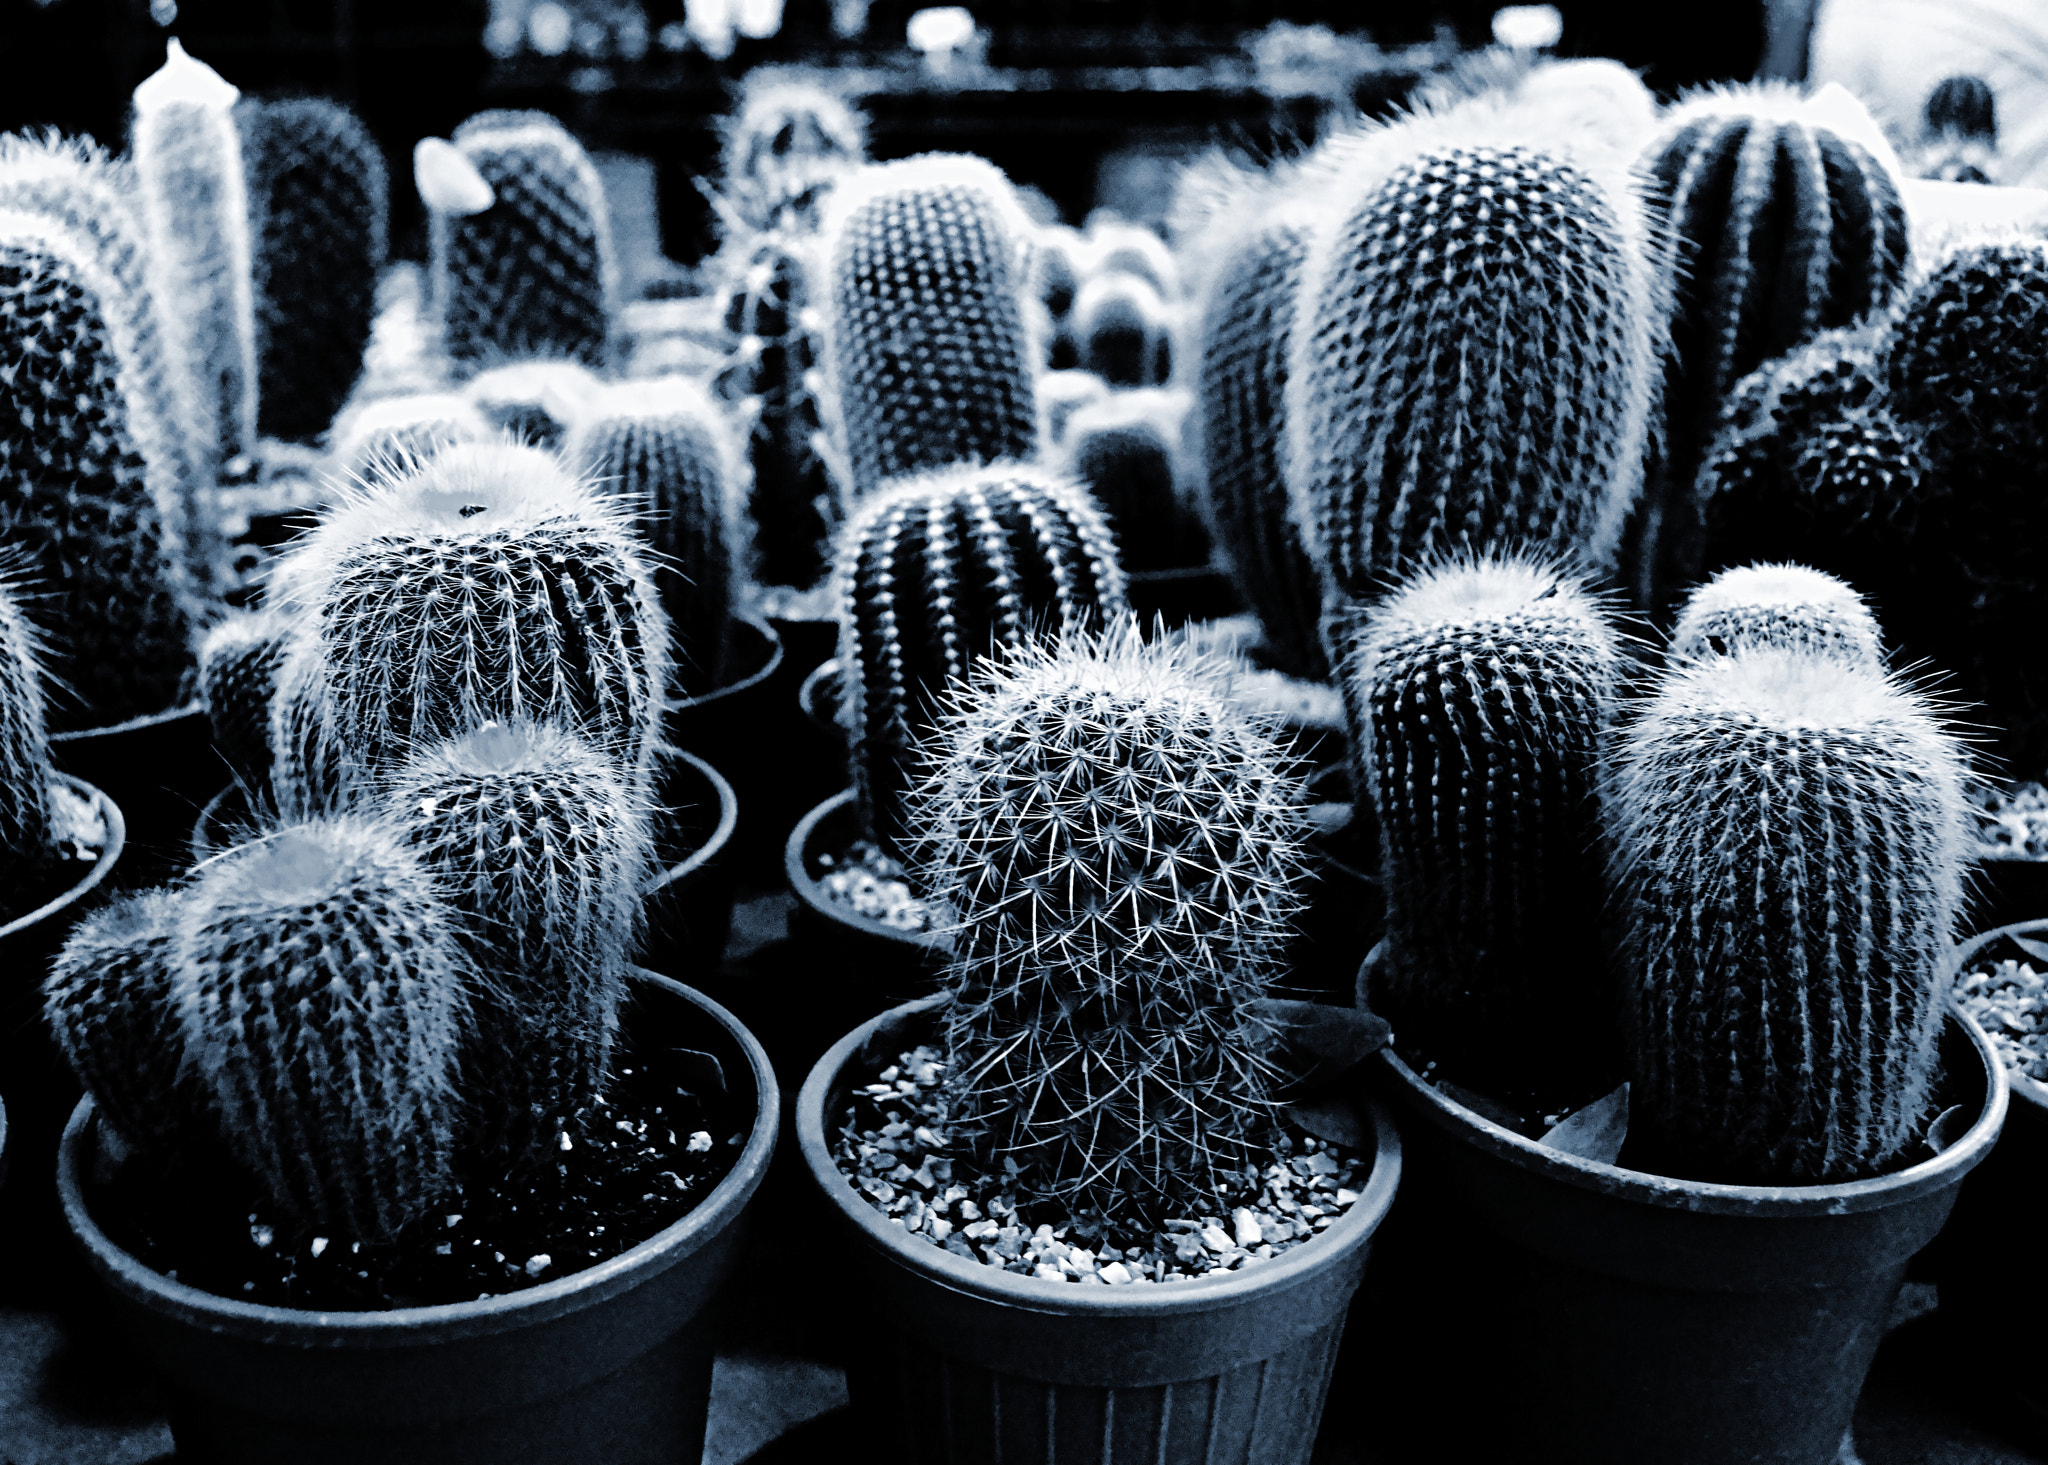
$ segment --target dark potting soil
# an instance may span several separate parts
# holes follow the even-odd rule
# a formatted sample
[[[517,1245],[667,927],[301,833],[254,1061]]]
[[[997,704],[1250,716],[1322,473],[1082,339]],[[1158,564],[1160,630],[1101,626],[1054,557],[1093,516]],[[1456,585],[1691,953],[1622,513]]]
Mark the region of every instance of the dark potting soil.
[[[9,858],[0,855],[0,867],[6,874],[0,881],[0,927],[10,923],[60,897],[90,873],[104,851],[108,836],[106,822],[94,805],[76,793],[69,785],[60,782],[52,784],[51,844],[33,864],[21,869]]]
[[[471,1177],[442,1205],[387,1243],[350,1243],[314,1234],[294,1235],[252,1182],[223,1157],[159,1160],[137,1155],[87,1197],[95,1218],[115,1243],[157,1272],[223,1298],[316,1311],[360,1311],[466,1302],[524,1289],[580,1271],[620,1255],[679,1220],[704,1199],[734,1165],[744,1141],[720,1101],[707,1102],[682,1086],[658,1084],[644,1069],[621,1068],[598,1113],[551,1167],[515,1179]]]

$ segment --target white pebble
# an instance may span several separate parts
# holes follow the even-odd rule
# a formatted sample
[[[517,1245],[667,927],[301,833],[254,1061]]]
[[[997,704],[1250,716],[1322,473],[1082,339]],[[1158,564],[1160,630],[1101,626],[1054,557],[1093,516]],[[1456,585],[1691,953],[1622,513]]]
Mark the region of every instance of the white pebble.
[[[1132,1275],[1122,1262],[1113,1262],[1100,1269],[1099,1275],[1106,1284],[1126,1284],[1132,1281]]]
[[[1241,1208],[1235,1211],[1233,1218],[1235,1237],[1238,1246],[1248,1248],[1258,1246],[1262,1240],[1262,1231],[1257,1219],[1249,1209]]]
[[[1227,1252],[1233,1249],[1233,1243],[1230,1237],[1217,1226],[1212,1224],[1204,1227],[1201,1233],[1201,1240],[1209,1250],[1219,1253]]]
[[[696,1131],[690,1135],[687,1145],[688,1152],[704,1152],[712,1148],[713,1142],[711,1135],[704,1131]]]
[[[1358,1193],[1352,1190],[1339,1188],[1336,1193],[1336,1202],[1339,1207],[1346,1207],[1356,1202],[1358,1198]]]
[[[1035,1265],[1033,1275],[1046,1280],[1057,1281],[1065,1281],[1065,1274],[1058,1265],[1041,1262]]]
[[[551,1266],[552,1259],[550,1254],[540,1253],[529,1257],[524,1265],[524,1269],[529,1276],[536,1278]]]
[[[272,1228],[266,1225],[257,1224],[250,1227],[250,1235],[253,1243],[260,1249],[268,1249],[274,1242],[274,1233]]]
[[[316,1259],[322,1255],[329,1244],[329,1238],[323,1237],[313,1237],[309,1245],[310,1254]]]

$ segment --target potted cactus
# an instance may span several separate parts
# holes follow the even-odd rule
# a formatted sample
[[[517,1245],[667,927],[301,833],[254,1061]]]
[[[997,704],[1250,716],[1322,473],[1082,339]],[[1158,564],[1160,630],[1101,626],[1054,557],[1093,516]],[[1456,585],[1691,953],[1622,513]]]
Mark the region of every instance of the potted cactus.
[[[1189,1462],[1227,1456],[1288,1465],[1307,1461],[1347,1302],[1399,1176],[1400,1146],[1384,1114],[1335,1106],[1305,1126],[1287,1109],[1290,1042],[1308,1005],[1276,1001],[1287,920],[1299,896],[1299,790],[1265,720],[1239,709],[1202,659],[1173,642],[1146,647],[1127,621],[1098,637],[1074,636],[988,663],[981,678],[957,694],[914,815],[924,893],[949,911],[954,948],[943,994],[894,1009],[846,1035],[812,1070],[797,1104],[798,1143],[839,1236],[853,1254],[864,1317],[881,1319],[884,1345],[864,1348],[849,1372],[854,1404],[874,1429],[923,1456]],[[1353,1060],[1385,1032],[1333,1020]]]

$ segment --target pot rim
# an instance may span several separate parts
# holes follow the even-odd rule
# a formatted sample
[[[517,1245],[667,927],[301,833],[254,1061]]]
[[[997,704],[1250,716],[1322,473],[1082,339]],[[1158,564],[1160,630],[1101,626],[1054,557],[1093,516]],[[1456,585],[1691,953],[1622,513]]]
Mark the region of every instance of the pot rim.
[[[60,1202],[74,1239],[107,1285],[150,1310],[212,1333],[310,1348],[401,1347],[505,1333],[562,1317],[628,1292],[647,1279],[687,1260],[701,1242],[721,1231],[753,1196],[771,1158],[780,1120],[780,1095],[768,1057],[756,1038],[723,1006],[693,987],[637,966],[629,975],[694,1005],[725,1030],[747,1057],[756,1096],[754,1124],[730,1170],[707,1196],[681,1218],[617,1257],[535,1287],[474,1301],[369,1311],[324,1312],[244,1302],[222,1297],[163,1276],[115,1245],[88,1213],[80,1180],[82,1154],[95,1113],[91,1094],[82,1098],[70,1117],[60,1143],[56,1180]]]
[[[196,697],[185,703],[153,713],[140,715],[116,724],[48,734],[50,743],[59,744],[97,737],[111,736],[169,723],[191,716],[206,717],[203,703]]]
[[[1963,964],[1985,948],[2004,937],[2025,933],[2048,932],[2048,916],[2011,923],[1978,933],[1956,946],[1950,976],[1950,990],[1962,973]],[[2001,1059],[1997,1066],[2004,1070],[2009,1090],[2013,1098],[2048,1116],[2048,1086],[2028,1076],[2007,1069]]]
[[[730,841],[736,826],[738,811],[736,794],[728,780],[711,764],[697,755],[679,750],[671,755],[675,761],[690,764],[710,783],[719,801],[720,818],[710,837],[688,858],[665,870],[642,889],[643,898],[684,885],[723,851]]]
[[[72,775],[59,772],[54,777],[87,797],[100,813],[106,827],[106,840],[92,868],[77,882],[43,905],[22,915],[0,927],[0,939],[15,934],[80,900],[104,881],[125,847],[125,816],[119,807],[104,791]]]
[[[844,738],[845,730],[838,725],[829,711],[820,710],[816,704],[821,690],[828,677],[836,684],[841,670],[840,660],[836,655],[823,660],[807,674],[798,689],[798,705],[803,714],[815,725],[834,736]]]
[[[750,611],[734,614],[730,619],[733,624],[748,626],[767,642],[770,652],[764,665],[745,677],[694,696],[669,699],[666,703],[666,712],[670,714],[706,707],[760,685],[769,679],[781,666],[785,653],[781,636],[766,619]]]
[[[1249,1294],[1291,1286],[1367,1244],[1393,1203],[1402,1169],[1401,1142],[1390,1114],[1375,1100],[1367,1104],[1375,1133],[1375,1164],[1356,1202],[1321,1235],[1251,1270],[1177,1283],[1124,1287],[1089,1287],[1014,1274],[963,1258],[923,1241],[915,1241],[854,1191],[832,1157],[825,1135],[823,1109],[834,1081],[864,1042],[890,1019],[930,1012],[951,999],[941,992],[897,1006],[868,1020],[835,1043],[813,1066],[799,1093],[795,1108],[795,1133],[805,1162],[824,1197],[858,1227],[867,1242],[896,1261],[951,1291],[1033,1312],[1090,1317],[1165,1317],[1213,1311],[1242,1302]]]
[[[809,872],[805,854],[813,834],[823,820],[854,801],[855,791],[850,786],[813,807],[793,827],[784,848],[784,869],[791,889],[798,899],[818,915],[858,931],[914,949],[930,949],[945,955],[951,950],[941,931],[907,932],[853,912],[826,898]]]

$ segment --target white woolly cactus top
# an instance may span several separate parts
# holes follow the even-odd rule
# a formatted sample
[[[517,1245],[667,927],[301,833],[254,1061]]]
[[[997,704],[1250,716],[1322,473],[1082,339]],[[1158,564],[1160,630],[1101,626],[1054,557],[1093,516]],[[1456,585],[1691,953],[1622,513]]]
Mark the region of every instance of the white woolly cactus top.
[[[1500,554],[1481,557],[1462,555],[1447,557],[1417,570],[1370,612],[1367,633],[1359,642],[1359,654],[1369,666],[1387,646],[1418,634],[1463,626],[1481,626],[1520,616],[1539,606],[1546,615],[1582,623],[1590,633],[1607,624],[1598,599],[1579,579],[1559,566],[1534,556]]]
[[[1796,563],[1741,566],[1723,572],[1691,594],[1673,630],[1668,654],[1674,662],[1733,652],[1749,646],[1777,646],[1812,651],[1859,666],[1881,669],[1884,655],[1878,624],[1860,595],[1838,578]]]
[[[863,166],[842,178],[826,203],[812,258],[813,301],[832,298],[824,273],[839,251],[847,227],[872,203],[896,194],[937,189],[964,189],[981,195],[996,213],[1000,235],[1012,251],[1007,263],[1020,290],[1025,278],[1027,248],[1036,231],[1006,174],[987,159],[971,154],[927,153],[900,160]]]
[[[374,472],[395,477],[412,470],[439,445],[462,441],[481,441],[491,436],[491,426],[479,409],[459,393],[423,392],[373,399],[347,409],[335,422],[330,434],[331,453],[342,472],[359,481]]]
[[[1862,146],[1894,177],[1905,176],[1898,157],[1885,132],[1861,101],[1838,82],[1831,82],[1810,93],[1797,84],[1773,81],[1705,87],[1686,94],[1667,108],[1661,119],[1660,140],[1674,136],[1694,122],[1707,117],[1750,116],[1775,124],[1796,123],[1827,129],[1846,141]]]
[[[201,106],[227,112],[241,96],[239,90],[208,65],[190,56],[175,36],[168,41],[166,61],[162,67],[136,87],[132,98],[138,117],[145,118],[161,109],[182,104]]]

